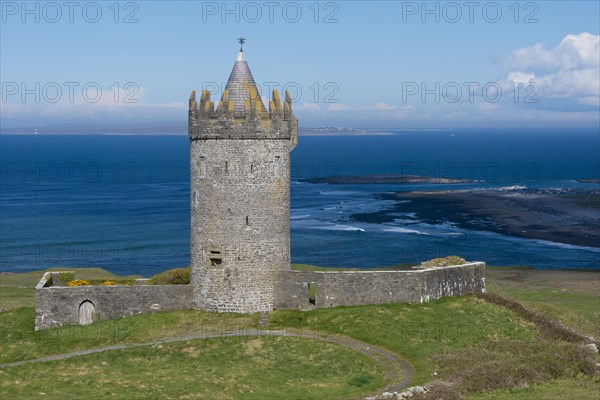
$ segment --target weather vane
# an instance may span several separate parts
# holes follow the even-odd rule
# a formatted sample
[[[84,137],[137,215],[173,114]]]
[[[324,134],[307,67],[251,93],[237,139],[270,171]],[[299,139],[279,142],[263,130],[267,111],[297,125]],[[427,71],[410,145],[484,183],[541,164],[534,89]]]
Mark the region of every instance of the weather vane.
[[[238,41],[240,44],[240,51],[244,52],[243,51],[243,44],[244,44],[246,40],[243,36],[239,38],[238,37]]]

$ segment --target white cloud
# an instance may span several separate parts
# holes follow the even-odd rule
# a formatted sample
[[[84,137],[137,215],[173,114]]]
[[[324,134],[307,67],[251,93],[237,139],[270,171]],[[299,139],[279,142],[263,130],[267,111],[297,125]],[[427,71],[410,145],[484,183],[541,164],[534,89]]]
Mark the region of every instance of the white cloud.
[[[483,112],[494,111],[500,109],[500,106],[496,103],[482,102],[484,103],[479,104],[479,110]]]
[[[64,90],[59,98],[53,93],[45,97],[43,90],[39,95],[37,100],[33,95],[24,98],[19,94],[7,97],[1,105],[2,114],[4,118],[30,119],[37,118],[43,118],[51,120],[56,120],[74,118],[86,118],[90,119],[112,117],[153,116],[175,112],[187,111],[188,104],[181,102],[154,103],[145,101],[145,88],[139,88],[127,90],[120,88],[103,88],[99,91],[90,90],[86,93],[80,90],[76,90],[70,95]]]
[[[373,105],[351,106],[341,103],[336,103],[329,105],[328,110],[336,112],[339,111],[389,111],[398,109],[399,108],[395,105],[384,102],[378,102]]]
[[[575,104],[590,105],[600,104],[600,36],[585,32],[578,35],[568,34],[555,48],[547,48],[539,43],[532,46],[515,50],[502,65],[508,71],[505,76],[505,84],[513,84],[534,82],[539,88],[539,96],[543,101],[543,98],[568,100]]]
[[[510,72],[507,77],[509,81],[515,84],[520,84],[518,83],[526,84],[536,79],[535,74],[531,73],[515,72]]]
[[[577,100],[579,104],[595,106],[600,106],[600,98],[596,97],[581,97],[583,98],[578,98]]]
[[[299,110],[306,111],[315,111],[320,110],[320,108],[319,104],[315,103],[304,102],[303,104],[297,107],[293,107],[293,109],[295,108]]]
[[[396,106],[383,102],[379,102],[375,104],[374,108],[377,110],[391,110],[396,109]]]
[[[342,111],[350,110],[353,108],[349,106],[342,103],[333,103],[328,106],[328,110],[331,111],[335,112]]]

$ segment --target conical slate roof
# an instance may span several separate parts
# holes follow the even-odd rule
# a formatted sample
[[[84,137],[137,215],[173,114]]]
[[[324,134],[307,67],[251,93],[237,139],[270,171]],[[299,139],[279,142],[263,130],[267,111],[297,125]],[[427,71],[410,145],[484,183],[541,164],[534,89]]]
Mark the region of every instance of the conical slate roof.
[[[229,101],[234,101],[234,115],[237,117],[242,117],[246,114],[245,102],[250,99],[250,93],[251,89],[255,89],[257,94],[257,100],[261,102],[260,93],[256,85],[242,50],[240,50],[226,86],[225,89],[229,94]]]

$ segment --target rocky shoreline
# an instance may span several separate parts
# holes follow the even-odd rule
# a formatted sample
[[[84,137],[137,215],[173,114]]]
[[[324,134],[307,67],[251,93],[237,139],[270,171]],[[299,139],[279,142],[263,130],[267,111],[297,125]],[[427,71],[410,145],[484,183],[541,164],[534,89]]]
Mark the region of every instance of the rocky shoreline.
[[[600,179],[579,179],[575,181],[579,183],[595,183],[600,184]]]
[[[367,214],[354,214],[353,219],[360,221],[392,222],[394,218],[393,213],[402,212],[414,212],[417,219],[432,224],[451,222],[464,229],[484,230],[518,237],[545,240],[574,245],[600,248],[600,190],[562,190],[558,191],[546,190],[516,189],[505,190],[491,189],[475,189],[467,190],[398,192],[379,195],[384,199],[393,200],[401,200],[390,210],[384,210]]]

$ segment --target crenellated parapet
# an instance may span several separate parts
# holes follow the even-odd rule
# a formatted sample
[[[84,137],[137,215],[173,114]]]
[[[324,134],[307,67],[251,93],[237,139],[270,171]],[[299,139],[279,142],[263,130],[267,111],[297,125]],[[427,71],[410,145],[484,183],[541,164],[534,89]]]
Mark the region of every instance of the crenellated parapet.
[[[242,116],[236,115],[234,101],[230,100],[229,90],[225,90],[217,108],[211,100],[210,92],[203,90],[198,104],[196,97],[196,91],[192,91],[189,101],[189,121],[188,126],[190,140],[223,139],[283,139],[292,141],[292,148],[296,146],[297,140],[298,122],[292,111],[292,102],[288,91],[286,91],[283,103],[277,90],[273,90],[272,99],[269,103],[269,108],[267,112],[255,87],[247,88],[248,96],[245,102],[245,112]]]

